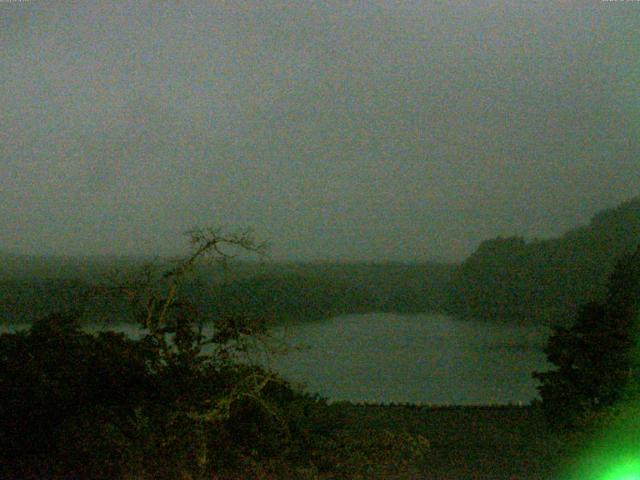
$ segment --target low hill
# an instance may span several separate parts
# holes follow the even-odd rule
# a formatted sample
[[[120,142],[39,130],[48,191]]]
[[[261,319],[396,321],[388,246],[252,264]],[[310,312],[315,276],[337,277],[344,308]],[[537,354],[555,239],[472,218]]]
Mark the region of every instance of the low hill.
[[[297,264],[275,264],[262,273],[237,279],[229,284],[218,284],[211,291],[211,307],[245,313],[266,314],[278,320],[293,321],[315,319],[342,314],[377,312],[415,313],[420,312],[444,312],[448,301],[447,290],[454,266],[446,264],[424,263],[419,264],[389,263],[301,263]]]
[[[449,308],[450,312],[458,315],[491,320],[530,321],[569,325],[573,320],[577,307],[591,300],[602,300],[606,290],[606,281],[618,257],[635,249],[640,243],[640,196],[614,207],[596,214],[588,225],[574,229],[555,239],[527,242],[521,237],[500,237],[483,242],[473,254],[462,263],[453,276],[451,287],[452,296]]]
[[[379,311],[410,313],[427,311],[444,312],[448,301],[447,291],[454,265],[433,263],[278,263],[239,262],[232,265],[227,275],[216,265],[206,265],[198,269],[196,281],[184,285],[183,292],[211,319],[220,313],[266,316],[277,321],[306,321],[335,315]],[[102,282],[115,268],[125,273],[134,272],[149,259],[93,257],[81,258],[47,257],[13,257],[0,266],[0,323],[27,323],[50,312],[76,308],[82,292],[95,283]],[[127,320],[126,304],[110,300],[102,303],[93,302],[89,315],[93,319]],[[167,261],[160,259],[155,264],[162,264]]]

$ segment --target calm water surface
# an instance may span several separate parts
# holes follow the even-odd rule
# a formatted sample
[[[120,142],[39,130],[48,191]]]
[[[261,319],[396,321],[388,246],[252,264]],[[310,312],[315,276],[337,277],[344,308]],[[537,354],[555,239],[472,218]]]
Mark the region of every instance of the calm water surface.
[[[458,320],[447,316],[426,314],[410,315],[376,313],[370,314],[340,316],[325,321],[302,324],[276,329],[273,336],[292,347],[286,355],[271,355],[262,359],[289,380],[304,384],[309,391],[318,393],[331,400],[378,402],[402,402],[444,404],[483,404],[528,402],[537,397],[536,383],[531,377],[532,371],[549,369],[542,349],[549,331],[539,327],[496,324]],[[137,330],[128,325],[117,325],[112,328],[135,335]]]
[[[300,325],[279,334],[301,348],[281,358],[272,359],[271,364],[286,378],[305,384],[310,391],[317,392],[333,400],[403,402],[445,404],[481,404],[529,402],[537,396],[536,383],[531,377],[532,371],[549,369],[542,349],[549,331],[538,327],[510,326],[458,320],[447,316],[423,314],[419,315],[384,314],[342,315],[327,321]]]

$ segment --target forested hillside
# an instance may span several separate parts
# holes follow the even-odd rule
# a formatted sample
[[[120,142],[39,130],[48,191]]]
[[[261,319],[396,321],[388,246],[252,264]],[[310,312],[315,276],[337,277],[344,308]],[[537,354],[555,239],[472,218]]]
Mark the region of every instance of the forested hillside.
[[[340,314],[374,312],[392,312],[411,313],[428,311],[439,312],[445,311],[448,299],[447,290],[454,266],[444,264],[354,263],[350,264],[285,264],[275,265],[264,273],[240,278],[229,284],[217,284],[212,291],[213,307],[255,313],[265,312],[277,320],[295,321],[321,318]]]
[[[640,242],[640,196],[611,209],[605,210],[595,215],[587,226],[577,228],[556,239],[527,242],[521,237],[501,237],[483,242],[479,247],[458,269],[454,275],[451,288],[452,296],[450,307],[451,312],[459,315],[485,319],[532,321],[566,324],[571,323],[578,306],[592,300],[602,300],[606,292],[606,281],[618,257],[633,250]]]
[[[412,264],[396,263],[276,263],[238,262],[230,265],[227,274],[217,265],[206,265],[199,268],[194,281],[184,287],[184,294],[189,296],[205,315],[212,319],[217,314],[264,316],[277,322],[288,321],[303,321],[328,317],[333,315],[379,311],[411,313],[429,311],[444,312],[448,301],[447,288],[455,266],[435,263]],[[121,276],[132,275],[151,259],[135,258],[50,258],[5,256],[0,275],[0,322],[30,322],[51,312],[78,308],[83,295],[95,284],[108,284],[114,270],[118,268]],[[128,318],[125,302],[106,301],[94,298],[89,304],[88,319],[95,320]],[[168,260],[157,260],[156,265],[166,264]]]

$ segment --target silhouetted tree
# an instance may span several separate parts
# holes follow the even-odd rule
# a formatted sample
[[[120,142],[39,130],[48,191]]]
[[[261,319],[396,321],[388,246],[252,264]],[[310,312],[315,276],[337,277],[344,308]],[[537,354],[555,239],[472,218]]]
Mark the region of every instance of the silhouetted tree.
[[[242,310],[209,312],[187,295],[184,287],[199,261],[204,263],[206,255],[223,264],[238,252],[260,253],[263,249],[249,234],[227,235],[212,229],[191,230],[192,254],[170,266],[152,264],[139,271],[127,273],[87,293],[90,300],[124,297],[131,305],[129,312],[142,328],[141,338],[134,339],[115,332],[89,333],[82,328],[83,309],[46,316],[35,322],[29,330],[0,335],[0,479],[102,479],[125,478],[152,479],[329,478],[322,473],[329,470],[332,478],[380,478],[370,473],[373,463],[401,464],[411,458],[422,459],[428,445],[425,438],[391,432],[367,433],[347,429],[322,398],[307,395],[263,367],[240,358],[267,329],[262,315],[246,315]]]
[[[582,307],[574,325],[569,328],[556,328],[545,350],[548,360],[558,368],[544,373],[535,372],[534,377],[541,381],[539,389],[548,418],[555,424],[561,426],[571,426],[587,413],[614,404],[638,379],[637,345],[638,340],[640,296],[640,246],[634,254],[622,255],[609,279],[608,294],[605,303],[591,302]]]
[[[213,329],[203,327],[209,319],[181,294],[181,287],[197,264],[209,255],[222,264],[240,252],[261,253],[264,247],[256,243],[249,234],[227,235],[211,228],[189,231],[192,253],[169,268],[149,266],[112,284],[96,287],[92,295],[124,297],[131,303],[134,317],[143,329],[142,337],[136,340],[111,332],[92,334],[81,329],[81,311],[50,315],[35,322],[28,331],[0,336],[0,478],[120,478],[126,474],[134,474],[141,478],[211,478],[212,472],[250,459],[273,458],[285,452],[291,436],[284,404],[301,396],[273,373],[255,365],[239,362],[237,357],[247,349],[248,341],[265,331],[266,325],[258,318],[237,316],[213,318]]]

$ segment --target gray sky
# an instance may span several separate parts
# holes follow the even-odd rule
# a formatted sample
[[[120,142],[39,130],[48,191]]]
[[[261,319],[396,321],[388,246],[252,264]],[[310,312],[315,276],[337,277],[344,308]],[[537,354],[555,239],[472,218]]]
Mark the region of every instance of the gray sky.
[[[275,259],[462,259],[482,240],[499,234],[549,237],[588,221],[592,214],[640,193],[640,2],[498,1],[478,0],[471,2],[301,2],[87,2],[29,1],[0,3],[0,250],[45,253],[176,253],[186,246],[182,232],[193,225],[253,226],[259,238],[271,240]]]

